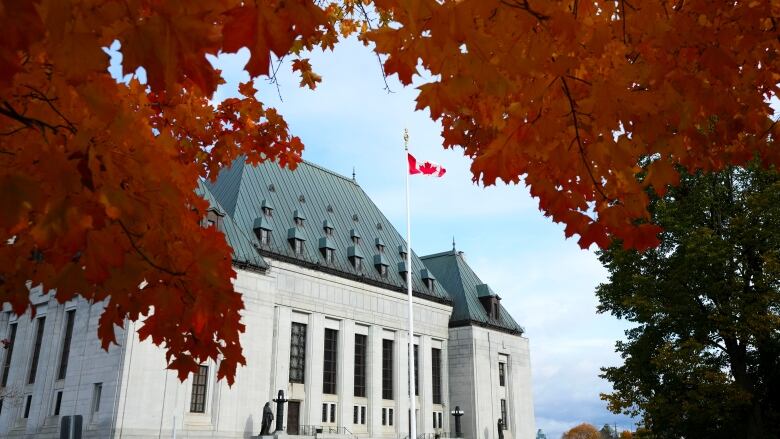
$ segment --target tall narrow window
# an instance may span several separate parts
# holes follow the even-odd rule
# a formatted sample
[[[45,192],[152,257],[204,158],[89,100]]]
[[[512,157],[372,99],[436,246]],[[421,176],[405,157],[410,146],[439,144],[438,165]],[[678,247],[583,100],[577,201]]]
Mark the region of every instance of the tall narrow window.
[[[197,373],[193,376],[191,396],[190,413],[205,413],[205,407],[207,387],[208,377],[208,366],[204,365],[200,365]]]
[[[60,414],[61,405],[63,393],[63,391],[58,391],[56,394],[55,398],[54,415],[57,416]]]
[[[66,326],[59,366],[57,378],[59,380],[64,379],[66,376],[69,358],[69,354],[72,336],[75,317],[75,310],[71,310],[66,312]]]
[[[414,365],[414,369],[415,379],[414,383],[415,395],[419,395],[419,364],[418,345],[413,345]]]
[[[28,384],[33,384],[35,381],[42,342],[43,334],[45,326],[45,317],[41,317],[36,320],[36,332],[35,341],[33,349],[33,353],[28,379]]]
[[[367,336],[362,334],[355,334],[355,344],[354,367],[354,396],[359,397],[366,397],[366,368]]]
[[[6,354],[3,363],[2,374],[2,378],[0,381],[0,386],[5,387],[7,383],[8,376],[10,369],[11,362],[16,334],[17,328],[17,323],[9,324],[9,329],[8,342],[6,350]]]
[[[437,348],[432,348],[431,354],[432,376],[432,400],[433,404],[442,404],[441,385],[441,350]]]
[[[500,361],[498,365],[499,367],[499,385],[503,387],[505,386],[505,363],[501,362]]]
[[[323,393],[328,394],[336,394],[337,374],[337,345],[338,331],[333,329],[325,328],[324,349],[323,382]]]
[[[270,230],[262,229],[260,229],[260,240],[262,245],[270,245],[271,239]]]
[[[94,385],[93,394],[92,413],[98,413],[100,409],[101,398],[102,394],[102,383],[95,383]],[[205,366],[200,366],[203,367]]]
[[[29,411],[30,413],[32,395],[31,394],[26,396],[25,405],[23,416],[24,419],[27,419],[29,416]]]
[[[289,382],[296,383],[304,383],[305,360],[306,338],[306,324],[294,322],[293,321],[291,329],[290,356]]]
[[[393,340],[383,339],[382,364],[382,398],[388,400],[393,399]]]
[[[505,398],[500,400],[501,408],[501,416],[503,427],[504,430],[508,429],[508,424],[507,411],[506,402]]]

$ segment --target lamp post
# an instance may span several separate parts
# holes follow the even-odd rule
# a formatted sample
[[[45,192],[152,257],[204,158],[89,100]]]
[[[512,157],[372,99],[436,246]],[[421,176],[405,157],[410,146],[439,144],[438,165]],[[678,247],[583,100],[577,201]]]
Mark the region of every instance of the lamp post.
[[[455,434],[457,438],[458,438],[462,437],[461,428],[461,423],[460,419],[464,414],[464,412],[460,409],[459,405],[458,407],[457,405],[453,411],[451,411],[451,415],[455,417]]]
[[[276,432],[280,432],[283,431],[284,404],[290,400],[285,398],[283,390],[279,390],[277,397],[278,398],[271,400],[277,404],[276,423]]]

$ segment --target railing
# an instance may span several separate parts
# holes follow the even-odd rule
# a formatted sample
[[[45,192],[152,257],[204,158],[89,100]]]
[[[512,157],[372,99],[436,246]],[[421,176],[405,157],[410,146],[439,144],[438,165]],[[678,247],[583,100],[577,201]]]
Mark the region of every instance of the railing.
[[[442,439],[457,438],[458,436],[453,432],[440,431],[440,432],[418,434],[417,439]]]
[[[328,434],[345,435],[353,437],[353,433],[345,427],[332,426],[314,425],[300,425],[298,434],[305,436],[315,436],[318,434]]]

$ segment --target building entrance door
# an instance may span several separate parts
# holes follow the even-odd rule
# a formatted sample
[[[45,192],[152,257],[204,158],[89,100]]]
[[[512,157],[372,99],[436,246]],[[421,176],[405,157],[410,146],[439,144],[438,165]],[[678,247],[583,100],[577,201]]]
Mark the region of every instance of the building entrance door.
[[[300,401],[289,401],[288,404],[287,431],[288,434],[293,435],[299,435],[300,417]]]

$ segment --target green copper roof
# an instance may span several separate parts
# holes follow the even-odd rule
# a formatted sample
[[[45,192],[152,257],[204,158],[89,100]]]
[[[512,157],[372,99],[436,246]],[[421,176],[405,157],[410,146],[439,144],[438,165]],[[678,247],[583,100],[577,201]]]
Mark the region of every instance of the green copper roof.
[[[254,236],[250,229],[250,235],[240,229],[224,208],[217,200],[207,186],[203,181],[199,181],[196,193],[207,201],[208,201],[211,207],[217,210],[220,214],[225,215],[222,219],[222,228],[227,240],[233,251],[232,259],[237,265],[257,269],[266,269],[268,266],[253,244]]]
[[[356,269],[348,258],[349,254],[363,257],[377,253],[376,238],[386,245],[383,258],[390,267],[397,267],[402,260],[398,252],[392,250],[406,245],[403,238],[355,181],[308,162],[301,162],[295,171],[283,169],[276,163],[268,162],[253,166],[239,159],[231,167],[221,171],[216,182],[206,184],[227,214],[259,250],[263,256],[297,264],[402,292],[406,291],[405,278],[396,270],[390,270],[384,279],[373,264],[364,264],[361,270]],[[424,286],[420,272],[427,268],[413,252],[412,257],[413,289],[416,295],[447,303],[452,301],[444,288],[435,288],[432,293]],[[253,231],[256,219],[263,215],[261,207],[263,200],[274,208],[271,216],[265,218],[270,226],[271,244],[261,247]],[[333,235],[326,240],[334,247],[334,262],[327,262],[319,249],[325,221],[333,227]],[[296,239],[303,239],[304,251],[302,255],[295,254],[288,240],[288,232],[292,229]],[[296,229],[294,216],[307,219]]]
[[[513,333],[523,333],[524,329],[515,321],[504,307],[500,305],[499,319],[495,319],[490,317],[479,300],[480,294],[496,296],[483,281],[481,281],[464,259],[462,253],[454,251],[450,251],[421,257],[421,259],[429,270],[435,275],[437,280],[448,292],[453,301],[453,311],[450,321],[450,326],[460,326],[472,324],[486,326]]]

